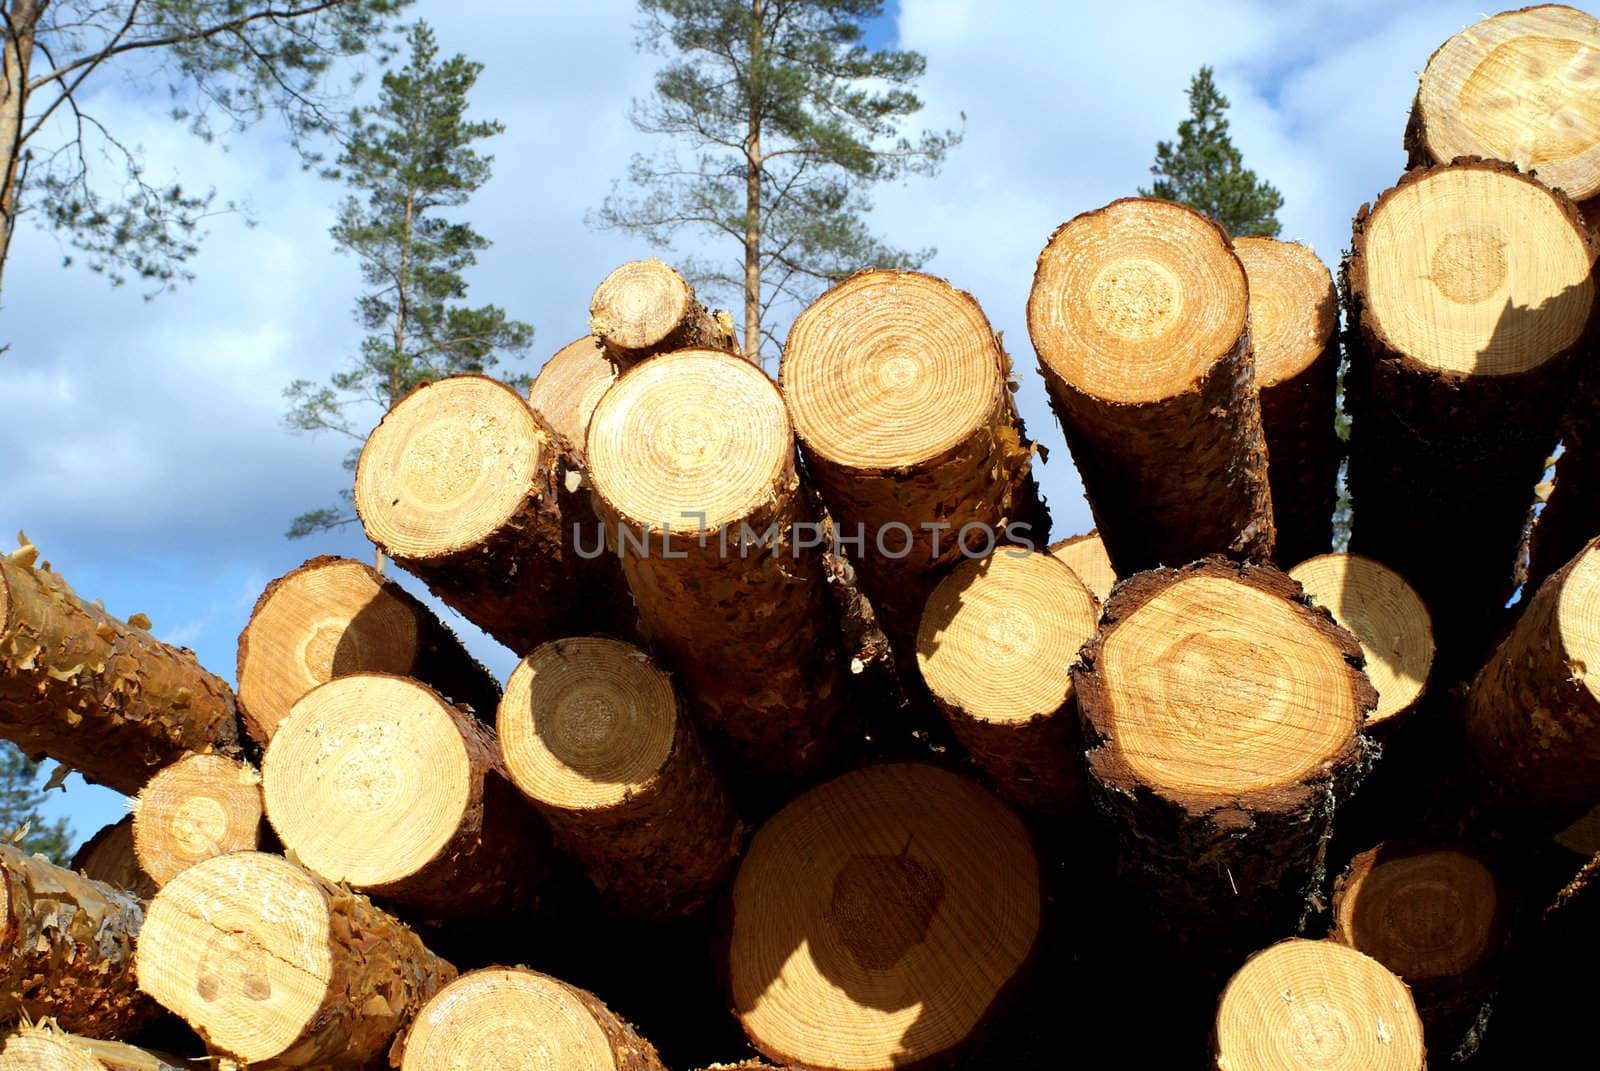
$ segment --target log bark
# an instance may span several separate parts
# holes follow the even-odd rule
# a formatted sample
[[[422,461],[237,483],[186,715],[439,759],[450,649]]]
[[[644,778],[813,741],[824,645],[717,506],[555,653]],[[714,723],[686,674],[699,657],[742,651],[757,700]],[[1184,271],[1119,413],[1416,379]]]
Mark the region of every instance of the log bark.
[[[626,374],[602,399],[590,424],[589,453],[595,505],[633,593],[644,633],[695,699],[697,717],[716,747],[770,772],[802,773],[817,769],[835,745],[843,676],[840,627],[825,590],[819,527],[807,513],[798,478],[793,432],[781,396],[761,369],[728,354],[706,350],[686,350],[652,359]]]
[[[446,603],[520,656],[549,639],[574,632],[628,630],[629,608],[616,562],[604,555],[580,555],[575,541],[596,528],[577,461],[526,401],[508,386],[483,376],[456,376],[422,387],[395,406],[368,439],[357,468],[355,505],[369,538]]]
[[[323,881],[282,858],[253,852],[214,857],[187,869],[165,886],[151,903],[137,967],[140,987],[191,1025],[214,1051],[246,1063],[255,1071],[307,1068],[335,1070],[367,1068],[381,1057],[425,1001],[456,976],[454,968],[428,951],[414,933],[362,896]]]
[[[1466,704],[1464,727],[1479,781],[1491,790],[1493,810],[1513,824],[1554,833],[1600,803],[1600,678],[1600,613],[1595,606],[1600,593],[1600,540],[1596,538],[1539,588],[1510,631],[1472,681]]]
[[[1028,304],[1029,330],[1053,407],[1061,421],[1111,564],[1122,577],[1162,564],[1177,566],[1217,553],[1244,559],[1267,559],[1274,549],[1274,524],[1261,407],[1253,363],[1246,274],[1224,230],[1193,209],[1163,201],[1133,197],[1079,216],[1058,228],[1041,254]]]
[[[1041,882],[1033,846],[1021,821],[976,782],[925,764],[870,765],[826,783],[795,799],[757,833],[739,870],[732,893],[727,965],[736,1013],[753,1046],[772,1061],[822,1070],[926,1067],[959,1061],[997,1011],[1036,947],[1040,923]]]
[[[468,705],[484,720],[490,719],[501,694],[497,680],[465,650],[457,636],[419,600],[363,562],[322,555],[271,582],[258,600],[238,643],[239,708],[243,727],[258,748],[264,748],[294,702],[312,689],[333,678],[359,672],[391,673],[420,680],[458,704]]]
[[[144,903],[129,893],[83,877],[0,842],[0,1022],[53,1018],[63,1029],[109,1038],[130,1037],[154,1017],[156,1008],[136,984],[133,962],[134,946],[145,919]]]
[[[163,885],[180,871],[207,858],[236,851],[253,851],[260,847],[263,816],[261,777],[254,766],[220,755],[190,755],[163,769],[146,785],[134,803],[132,831],[133,847],[140,868],[158,886]]]
[[[1499,612],[1512,590],[1513,571],[1534,491],[1557,440],[1557,421],[1569,389],[1569,366],[1593,339],[1596,305],[1591,271],[1597,249],[1567,198],[1502,163],[1475,160],[1413,171],[1357,216],[1344,274],[1350,368],[1345,387],[1352,420],[1348,479],[1353,511],[1352,549],[1399,571],[1417,590],[1433,614],[1441,670],[1454,682],[1480,664]]]
[[[502,1066],[508,1054],[535,1049],[551,1068],[613,1068],[617,1071],[667,1071],[653,1047],[591,993],[530,969],[496,967],[465,974],[435,994],[419,1013],[404,1038],[392,1050],[389,1063],[398,1071],[425,1071]]]
[[[531,384],[528,399],[531,406],[570,447],[579,464],[586,465],[586,444],[588,425],[600,398],[619,375],[617,368],[608,357],[603,345],[592,335],[587,335],[565,346],[548,359]]]
[[[0,555],[0,733],[32,756],[46,755],[75,769],[88,780],[130,795],[138,791],[154,772],[190,751],[234,751],[239,742],[234,696],[225,682],[202,669],[191,652],[156,641],[141,618],[127,624],[77,597],[63,579],[46,566],[32,568],[36,549],[28,543],[8,558]]]
[[[1069,567],[1079,579],[1094,595],[1099,605],[1104,606],[1118,580],[1097,531],[1064,539],[1050,545],[1048,552]]]
[[[692,287],[676,270],[654,258],[624,263],[607,276],[596,289],[590,303],[590,328],[617,369],[625,371],[651,356],[683,349],[712,349],[742,357],[728,313],[712,313],[699,303]]]
[[[1309,607],[1298,584],[1273,567],[1241,565],[1215,558],[1181,569],[1156,569],[1124,580],[1105,608],[1099,633],[1084,649],[1072,675],[1086,735],[1090,797],[1115,830],[1128,883],[1178,942],[1219,964],[1302,924],[1320,884],[1335,805],[1347,797],[1361,771],[1365,743],[1359,731],[1377,696],[1361,669],[1360,645],[1323,611]]]
[[[1048,554],[1001,550],[986,558],[962,562],[934,589],[922,616],[918,639],[918,659],[921,675],[952,731],[1006,802],[1030,810],[1059,815],[1077,810],[1085,803],[1081,758],[1083,748],[1070,672],[1080,647],[1095,634],[1099,609],[1093,595],[1065,564]]]
[[[1329,269],[1311,249],[1301,244],[1260,237],[1237,238],[1233,246],[1248,276],[1252,341],[1276,531],[1275,561],[1285,568],[1331,550],[1342,446],[1335,431],[1336,395],[1339,356],[1337,296]]]
[[[1218,1071],[1296,1071],[1310,1067],[1360,1068],[1364,1071],[1424,1071],[1427,1065],[1422,1024],[1408,987],[1378,961],[1336,942],[1289,939],[1253,955],[1228,982],[1219,1002],[1213,1036],[1211,1067]]]
[[[153,897],[158,887],[149,875],[140,867],[133,845],[133,816],[129,814],[118,822],[105,826],[85,842],[73,857],[69,869],[91,879],[130,893],[139,900],[146,901]]]
[[[403,908],[410,917],[433,921],[510,914],[529,906],[543,872],[548,836],[546,826],[509,780],[494,735],[478,721],[418,682],[386,675],[360,674],[337,679],[314,690],[296,704],[265,754],[262,771],[267,816],[282,842],[308,870]]]
[[[697,912],[714,896],[731,869],[741,847],[742,831],[720,777],[699,744],[685,705],[668,676],[635,646],[601,636],[553,641],[538,648],[512,672],[496,723],[509,776],[552,826],[559,847],[580,861],[592,882],[610,902],[630,914],[649,919],[677,918]]]

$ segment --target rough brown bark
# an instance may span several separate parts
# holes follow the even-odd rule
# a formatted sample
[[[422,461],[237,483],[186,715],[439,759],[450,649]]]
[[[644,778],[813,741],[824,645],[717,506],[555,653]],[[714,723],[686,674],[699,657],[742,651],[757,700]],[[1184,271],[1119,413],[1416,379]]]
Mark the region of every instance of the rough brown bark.
[[[0,1022],[54,1018],[64,1029],[107,1038],[130,1037],[153,1018],[157,1009],[138,988],[133,969],[134,944],[144,921],[144,904],[129,893],[83,877],[0,842]]]
[[[77,597],[63,579],[46,567],[32,568],[33,547],[29,544],[8,558],[0,556],[0,732],[31,755],[46,755],[74,768],[88,780],[130,794],[137,792],[154,772],[189,751],[235,751],[239,738],[233,693],[223,681],[201,669],[191,652],[161,643],[144,627],[125,623]]]
[[[151,899],[158,888],[153,879],[140,868],[134,848],[132,828],[133,816],[129,815],[117,822],[103,827],[82,845],[72,859],[69,869],[89,878],[128,892],[141,900]]]

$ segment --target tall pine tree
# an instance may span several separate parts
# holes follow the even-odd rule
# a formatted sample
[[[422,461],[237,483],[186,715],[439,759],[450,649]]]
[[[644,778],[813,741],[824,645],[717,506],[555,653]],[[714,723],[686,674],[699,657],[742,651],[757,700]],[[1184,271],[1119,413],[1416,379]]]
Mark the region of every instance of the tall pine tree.
[[[952,131],[904,136],[901,125],[923,105],[910,88],[925,70],[919,52],[871,49],[862,43],[864,26],[882,15],[882,0],[640,0],[643,46],[673,56],[656,77],[654,97],[635,104],[634,123],[640,131],[667,136],[672,143],[655,158],[634,157],[628,178],[640,195],[632,200],[615,191],[595,217],[600,226],[627,230],[666,248],[683,228],[727,239],[730,256],[684,259],[680,265],[696,286],[742,307],[745,350],[758,359],[764,339],[777,343],[775,309],[803,305],[822,289],[861,267],[917,267],[933,250],[909,252],[885,244],[866,227],[872,185],[909,174],[933,174],[959,137]]]
[[[368,290],[356,303],[357,320],[369,331],[354,362],[322,384],[298,379],[283,392],[291,405],[285,421],[293,431],[336,432],[356,441],[344,464],[353,470],[367,431],[376,419],[423,382],[458,373],[486,373],[498,365],[501,355],[520,359],[532,345],[533,329],[493,305],[467,306],[465,272],[491,243],[467,223],[443,216],[443,210],[461,207],[490,178],[492,157],[476,152],[473,143],[504,132],[503,124],[493,120],[468,121],[468,96],[483,68],[458,54],[441,62],[432,30],[421,20],[409,32],[410,59],[403,69],[385,74],[377,103],[352,115],[353,134],[339,160],[342,177],[358,194],[346,198],[332,234],[339,249],[357,257]],[[355,521],[350,489],[339,506],[311,511],[296,518],[287,533],[294,539]],[[504,377],[515,386],[526,386],[527,375]]]
[[[59,865],[65,865],[70,860],[69,849],[72,834],[66,819],[46,820],[42,812],[45,793],[39,782],[40,766],[28,759],[15,744],[0,741],[0,838],[27,851],[42,854]]]
[[[1179,124],[1177,141],[1158,141],[1156,161],[1149,171],[1157,177],[1151,188],[1138,190],[1141,195],[1159,197],[1195,208],[1223,225],[1231,235],[1276,237],[1281,229],[1275,213],[1284,205],[1280,191],[1243,166],[1241,153],[1231,142],[1226,114],[1229,103],[1214,84],[1212,67],[1202,66],[1191,82],[1188,94],[1191,116]]]

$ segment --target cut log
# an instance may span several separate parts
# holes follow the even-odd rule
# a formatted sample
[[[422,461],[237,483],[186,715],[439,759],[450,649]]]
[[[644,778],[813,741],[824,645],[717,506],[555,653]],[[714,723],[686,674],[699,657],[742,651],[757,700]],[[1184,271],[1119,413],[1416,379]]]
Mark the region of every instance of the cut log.
[[[654,355],[685,349],[712,349],[740,356],[730,319],[724,314],[714,315],[698,302],[693,288],[676,270],[654,258],[625,263],[609,274],[595,290],[590,303],[590,328],[618,369],[625,370]]]
[[[1404,140],[1410,166],[1420,167],[1472,156],[1510,161],[1581,202],[1600,196],[1600,100],[1593,91],[1600,60],[1600,20],[1565,5],[1540,5],[1483,19],[1453,36],[1433,54],[1422,74]]]
[[[1502,163],[1467,161],[1411,172],[1356,217],[1352,249],[1344,264],[1350,363],[1345,390],[1352,419],[1348,480],[1354,518],[1351,549],[1380,561],[1408,579],[1433,613],[1441,669],[1451,682],[1480,665],[1496,617],[1511,593],[1514,568],[1535,489],[1555,444],[1572,358],[1589,344],[1596,303],[1591,270],[1597,250],[1568,199]]]
[[[413,932],[361,896],[325,882],[280,857],[256,853],[236,853],[203,861],[177,875],[151,902],[137,966],[140,987],[187,1022],[213,1049],[262,1071],[296,1068],[359,1069],[376,1062],[427,999],[456,976],[454,968],[428,951]]]
[[[1218,1006],[1213,1039],[1213,1067],[1218,1071],[1300,1071],[1309,1067],[1334,1071],[1422,1071],[1426,1066],[1423,1027],[1408,987],[1375,959],[1332,941],[1289,939],[1253,955],[1228,982]]]
[[[1503,948],[1510,911],[1493,873],[1475,856],[1458,850],[1418,850],[1384,845],[1356,856],[1334,890],[1331,939],[1367,954],[1398,976],[1411,988],[1434,1049],[1449,1052],[1473,1024],[1493,982],[1493,963]]]
[[[519,655],[564,633],[624,628],[625,596],[614,558],[601,554],[580,555],[574,541],[595,525],[575,459],[525,400],[507,385],[483,376],[454,376],[418,389],[391,410],[364,446],[356,474],[355,505],[369,538],[451,607]]]
[[[1269,461],[1268,470],[1276,531],[1275,560],[1285,568],[1331,549],[1341,447],[1335,428],[1336,394],[1339,357],[1337,296],[1329,269],[1308,246],[1264,237],[1237,238],[1233,246],[1247,274],[1256,384],[1260,393],[1261,416]]]
[[[1012,549],[961,563],[934,590],[921,619],[917,650],[920,674],[952,731],[1008,802],[1027,809],[1058,814],[1075,810],[1083,804],[1082,736],[1077,723],[1070,671],[1080,647],[1095,634],[1099,611],[1093,594],[1068,567],[1051,555]]]
[[[818,526],[808,516],[800,490],[792,428],[780,392],[761,369],[728,353],[686,349],[645,362],[622,377],[603,397],[591,421],[589,455],[595,502],[632,590],[643,629],[698,702],[697,714],[717,745],[766,770],[799,773],[817,768],[833,746],[842,688],[840,628],[826,595]]]
[[[1092,531],[1086,534],[1072,537],[1056,542],[1049,547],[1049,553],[1067,565],[1096,598],[1101,606],[1108,600],[1118,580],[1097,531]]]
[[[110,1038],[130,1037],[153,1018],[156,1008],[138,988],[133,969],[134,944],[145,918],[144,904],[129,893],[84,877],[0,842],[0,1022],[13,1023],[24,1017],[33,1022],[50,1017],[66,1030]]]
[[[1467,737],[1481,777],[1494,791],[1494,808],[1520,824],[1554,833],[1600,803],[1600,541],[1598,537],[1540,587],[1513,627],[1471,683],[1465,718]]]
[[[1161,200],[1133,198],[1076,217],[1058,228],[1041,254],[1028,304],[1028,327],[1053,407],[1060,419],[1110,560],[1122,577],[1161,564],[1182,565],[1214,553],[1265,560],[1274,550],[1274,529],[1260,401],[1252,365],[1247,277],[1224,229],[1192,209]]]
[[[1027,832],[1015,815],[975,782],[929,765],[891,764],[863,768],[816,787],[785,807],[755,835],[733,888],[728,966],[736,1014],[755,1048],[773,1060],[823,1071],[888,1069],[956,1058],[983,1034],[988,1019],[1031,956],[1038,936],[1041,900],[1038,864]]]
[[[157,885],[139,865],[133,842],[133,815],[129,814],[118,822],[105,826],[82,845],[72,859],[69,869],[94,880],[133,894],[137,899],[148,900],[156,893]]]
[[[552,641],[538,648],[512,672],[496,724],[509,776],[551,824],[560,847],[575,857],[608,900],[633,915],[659,920],[691,914],[705,905],[721,885],[738,854],[742,833],[720,778],[705,755],[670,678],[638,648],[611,638],[595,637]]]
[[[256,850],[260,845],[263,809],[260,775],[252,765],[220,755],[190,755],[163,769],[146,785],[135,802],[132,831],[134,849],[141,870],[159,886],[190,865],[223,853]]]
[[[839,545],[858,565],[859,577],[904,668],[914,665],[914,641],[922,607],[938,576],[962,556],[964,544],[981,555],[998,542],[1048,542],[1048,519],[1031,472],[1033,452],[1013,400],[1010,361],[976,300],[944,281],[914,272],[880,270],[858,273],[828,291],[795,319],[785,346],[779,375],[808,467],[838,530]]]
[[[190,651],[158,642],[145,627],[116,620],[95,604],[83,602],[48,564],[33,569],[34,547],[27,543],[9,558],[0,554],[0,734],[33,756],[45,755],[73,768],[90,781],[130,795],[137,792],[154,772],[190,751],[235,750],[239,739],[234,697],[226,683],[201,668]]]
[[[119,1042],[88,1038],[70,1034],[56,1028],[22,1026],[5,1038],[0,1047],[0,1071],[182,1071],[195,1067],[189,1062]]]
[[[618,376],[617,368],[607,356],[604,347],[593,335],[587,335],[561,348],[546,362],[531,384],[528,400],[531,406],[571,448],[580,465],[586,464],[586,442],[588,425],[600,398]]]
[[[429,921],[510,914],[529,905],[543,870],[548,832],[534,810],[509,781],[494,736],[487,728],[422,684],[388,675],[356,674],[321,685],[295,704],[264,756],[262,775],[267,816],[282,842],[304,866],[329,881],[347,884]]]
[[[490,673],[466,651],[455,635],[421,601],[362,562],[326,556],[313,559],[270,584],[258,601],[238,643],[239,706],[242,724],[258,748],[264,748],[294,702],[313,688],[333,678],[359,672],[391,673],[420,680],[456,702],[471,706],[482,719],[491,718],[499,697],[499,686]]]
[[[1332,553],[1305,560],[1288,572],[1315,606],[1322,607],[1360,642],[1366,675],[1377,690],[1378,701],[1365,720],[1369,732],[1401,723],[1416,707],[1426,687],[1432,667],[1434,648],[1431,617],[1421,599],[1406,581],[1386,566],[1360,555]]]
[[[1360,645],[1324,612],[1307,606],[1298,584],[1273,567],[1240,565],[1215,558],[1185,568],[1152,570],[1123,580],[1105,608],[1099,632],[1072,671],[1087,740],[1090,795],[1114,825],[1132,886],[1146,897],[1174,938],[1222,961],[1299,925],[1322,878],[1323,860],[1335,805],[1348,795],[1363,759],[1362,723],[1377,697],[1360,668]]]
[[[612,1071],[667,1071],[653,1047],[591,993],[532,970],[494,967],[465,974],[436,993],[421,1010],[403,1040],[391,1053],[390,1064],[399,1071],[452,1071],[483,1068],[554,1069],[590,1069]]]

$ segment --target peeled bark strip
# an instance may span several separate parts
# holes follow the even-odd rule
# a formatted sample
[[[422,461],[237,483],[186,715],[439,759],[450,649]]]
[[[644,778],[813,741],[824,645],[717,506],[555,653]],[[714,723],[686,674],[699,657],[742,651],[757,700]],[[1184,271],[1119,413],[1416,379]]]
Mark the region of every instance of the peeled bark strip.
[[[1145,894],[1177,938],[1225,956],[1298,926],[1320,881],[1334,807],[1350,790],[1363,758],[1362,723],[1378,698],[1362,671],[1358,642],[1322,612],[1307,605],[1298,584],[1270,566],[1242,566],[1215,558],[1181,569],[1157,569],[1124,580],[1105,608],[1099,633],[1085,648],[1072,674],[1087,739],[1090,795],[1118,832],[1133,886]]]
[[[252,765],[220,755],[190,755],[163,769],[146,785],[135,802],[132,828],[134,849],[141,869],[160,887],[180,871],[204,859],[231,852],[256,850],[260,845],[263,807],[260,775]]]
[[[1033,452],[1011,394],[1009,359],[975,299],[944,281],[914,272],[877,270],[858,273],[828,291],[796,318],[783,351],[780,379],[810,476],[819,489],[887,636],[910,663],[921,606],[941,573],[961,558],[963,543],[978,548],[1027,539],[1042,545],[1048,538],[1048,523],[1031,470]]]
[[[695,698],[702,724],[736,755],[767,770],[800,773],[817,768],[833,746],[842,685],[840,628],[826,596],[819,529],[808,516],[800,490],[793,433],[783,400],[765,372],[740,358],[711,350],[685,350],[651,359],[623,376],[599,403],[591,423],[589,449],[595,504],[633,592],[643,629]]]
[[[1422,1024],[1407,986],[1375,959],[1332,941],[1289,939],[1253,955],[1230,980],[1219,1001],[1213,1037],[1213,1067],[1218,1071],[1299,1071],[1311,1067],[1342,1071],[1423,1071],[1427,1067]]]
[[[428,951],[413,932],[361,896],[322,881],[282,858],[253,852],[214,857],[187,869],[162,889],[150,906],[137,967],[140,987],[189,1023],[213,1049],[248,1064],[253,1071],[310,1068],[336,1070],[365,1068],[379,1059],[425,1001],[457,975],[454,968]]]
[[[129,893],[83,877],[0,842],[0,1022],[53,1018],[63,1029],[111,1038],[132,1036],[154,1016],[155,1008],[137,986],[133,966],[134,944],[145,918],[144,904]]]
[[[638,648],[616,640],[596,636],[553,641],[538,648],[513,671],[500,708],[497,728],[508,775],[551,824],[560,847],[576,858],[607,899],[633,915],[659,920],[691,914],[705,905],[721,885],[738,854],[741,830],[720,778],[705,755],[669,677]]]
[[[548,359],[533,381],[528,396],[529,404],[571,448],[580,465],[586,464],[586,442],[589,423],[599,399],[620,374],[600,342],[592,335],[587,335],[565,346]]]
[[[1259,236],[1235,239],[1234,248],[1247,274],[1256,381],[1269,462],[1268,469],[1276,530],[1275,561],[1286,567],[1331,550],[1337,495],[1337,477],[1342,449],[1335,429],[1336,387],[1339,359],[1337,296],[1329,269],[1308,246]]]
[[[76,1036],[53,1027],[20,1027],[0,1043],[0,1071],[183,1071],[193,1065],[176,1057],[166,1056],[122,1043]]]
[[[1159,565],[1181,565],[1215,553],[1246,559],[1266,559],[1274,549],[1274,523],[1260,401],[1253,369],[1246,274],[1223,228],[1194,210],[1161,200],[1132,198],[1082,215],[1058,228],[1041,254],[1028,305],[1028,325],[1040,368],[1085,488],[1104,546],[1117,573],[1124,576]]]
[[[1454,678],[1479,664],[1496,614],[1511,593],[1513,572],[1534,491],[1557,440],[1557,422],[1569,392],[1568,367],[1593,336],[1595,286],[1590,274],[1597,250],[1568,199],[1500,162],[1465,161],[1411,172],[1357,216],[1345,273],[1350,370],[1345,387],[1352,418],[1348,480],[1354,517],[1351,549],[1385,563],[1412,583],[1433,614],[1442,667]]]
[[[1086,534],[1063,539],[1049,546],[1048,552],[1068,567],[1094,595],[1098,604],[1102,605],[1109,600],[1110,595],[1118,580],[1097,531],[1092,531]]]
[[[190,751],[233,750],[239,742],[233,692],[223,681],[201,668],[190,651],[156,641],[140,617],[127,624],[77,597],[62,578],[45,567],[32,568],[36,549],[27,544],[8,558],[0,554],[0,734],[31,755],[46,755],[75,769],[88,780],[130,795],[137,792],[155,771]]]
[[[333,678],[359,672],[391,673],[423,681],[457,703],[469,704],[482,719],[490,718],[499,698],[499,684],[465,649],[457,637],[421,601],[362,562],[323,555],[274,580],[259,599],[238,644],[239,707],[242,725],[258,747],[264,748],[294,702],[315,687]]]
[[[458,919],[513,912],[529,905],[543,871],[548,833],[543,823],[509,780],[492,732],[421,683],[387,675],[357,674],[324,684],[297,702],[265,753],[262,771],[266,810],[274,830],[303,866],[330,881],[343,883],[431,920]]]
[[[1600,101],[1594,89],[1600,51],[1600,20],[1568,6],[1540,5],[1485,18],[1452,37],[1433,54],[1423,72],[1404,140],[1411,168],[1472,156],[1510,161],[1581,203],[1600,195]]]
[[[465,974],[435,994],[418,1014],[407,1034],[391,1053],[390,1064],[399,1071],[455,1071],[459,1069],[501,1067],[600,1069],[611,1071],[667,1071],[653,1047],[591,993],[530,969],[497,967]]]
[[[1598,537],[1540,587],[1514,626],[1471,683],[1465,718],[1467,736],[1481,775],[1495,791],[1496,803],[1509,815],[1553,833],[1600,803],[1600,541]]]
[[[503,383],[481,376],[455,376],[421,387],[394,407],[367,441],[356,474],[355,505],[369,538],[446,603],[519,655],[563,633],[618,629],[625,599],[613,559],[603,555],[580,558],[574,540],[595,530],[576,460],[523,398]]]
[[[1082,743],[1069,673],[1081,646],[1095,634],[1099,610],[1093,594],[1063,563],[1048,554],[1001,550],[987,558],[962,562],[935,589],[922,616],[917,647],[919,668],[927,687],[955,735],[994,784],[999,795],[1016,806],[1048,813],[1065,813],[1083,804]]]
[[[814,788],[785,807],[755,835],[733,888],[728,964],[735,1011],[753,1046],[770,1059],[821,1071],[891,1069],[955,1059],[975,1037],[1036,947],[1042,897],[1037,859],[1023,823],[976,782],[921,763],[862,768]]]
[[[118,822],[105,826],[82,845],[72,859],[69,869],[91,879],[130,893],[140,900],[147,900],[153,897],[158,887],[148,874],[140,867],[134,848],[133,837],[133,815],[129,814]]]
[[[713,315],[697,300],[693,288],[676,270],[654,258],[625,263],[609,274],[596,289],[590,303],[590,327],[617,368],[626,370],[651,356],[683,349],[710,349],[741,356],[728,314]]]
[[[1384,845],[1356,856],[1334,890],[1331,939],[1371,956],[1409,985],[1436,1049],[1451,1049],[1472,1024],[1491,991],[1493,963],[1504,945],[1509,909],[1494,874],[1476,857],[1457,850],[1420,850]]]
[[[1300,584],[1313,605],[1326,609],[1337,623],[1353,634],[1361,646],[1365,672],[1378,693],[1377,705],[1368,713],[1365,724],[1368,732],[1399,723],[1416,708],[1428,683],[1434,656],[1432,624],[1428,610],[1414,590],[1398,574],[1379,563],[1359,555],[1333,552],[1307,560],[1289,570],[1289,576]]]

